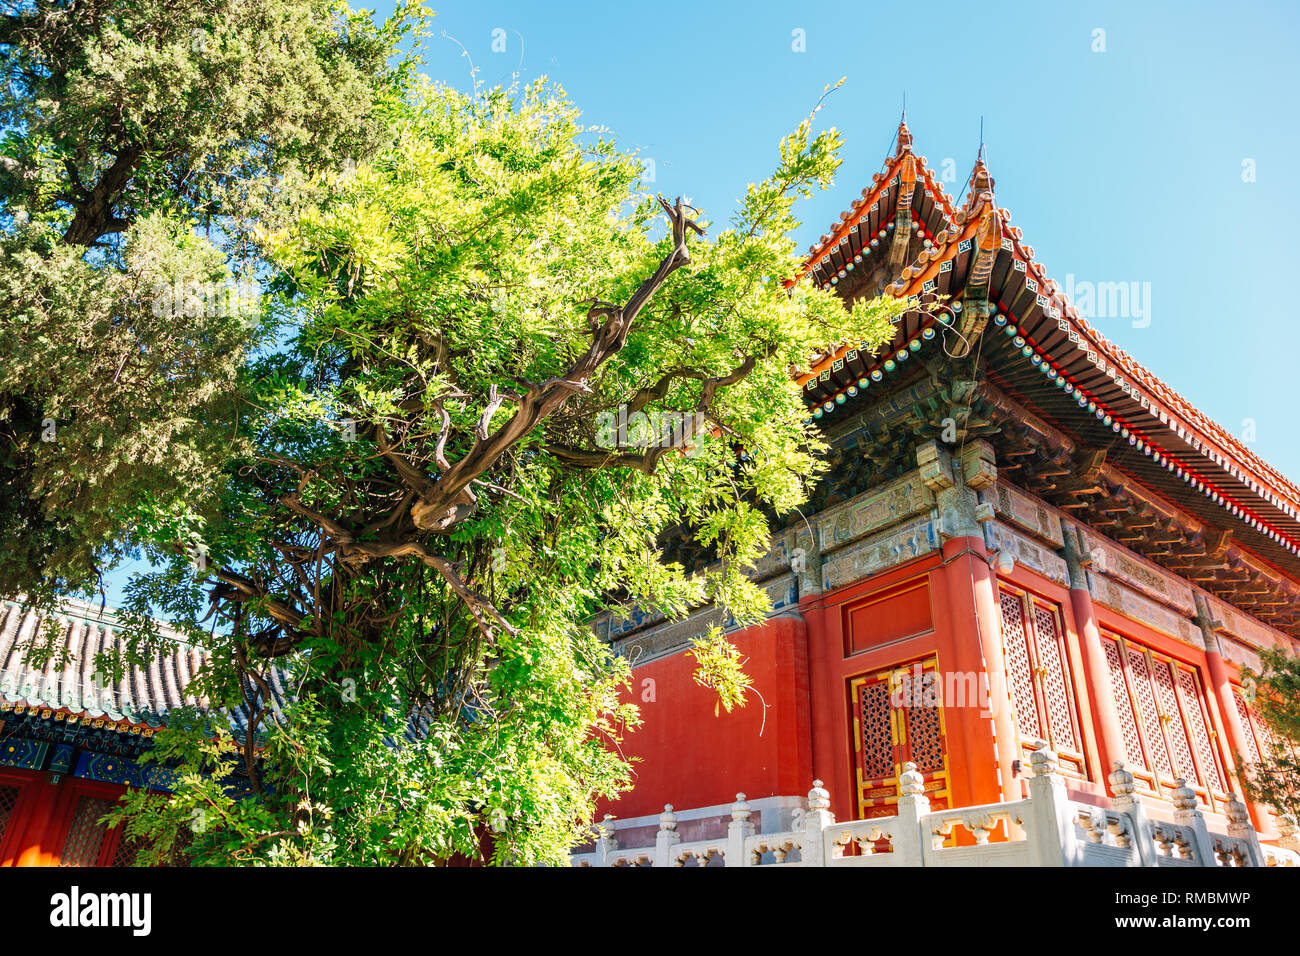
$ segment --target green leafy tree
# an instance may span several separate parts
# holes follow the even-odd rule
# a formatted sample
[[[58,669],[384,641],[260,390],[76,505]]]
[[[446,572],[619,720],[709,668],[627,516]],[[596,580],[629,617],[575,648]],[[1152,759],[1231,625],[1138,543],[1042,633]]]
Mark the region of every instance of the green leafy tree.
[[[559,89],[543,84],[466,95],[431,83],[414,84],[397,116],[393,143],[296,220],[258,237],[276,272],[267,303],[279,344],[248,363],[237,428],[251,448],[224,471],[220,508],[206,512],[161,499],[133,514],[166,570],[136,581],[130,605],[136,643],[149,644],[151,602],[214,651],[196,690],[250,717],[238,748],[195,723],[164,734],[157,756],[178,761],[182,781],[169,799],[135,794],[117,814],[160,860],[187,831],[196,863],[430,864],[466,857],[501,863],[561,863],[590,820],[595,797],[620,792],[630,779],[616,744],[637,713],[618,699],[628,668],[593,636],[589,617],[616,601],[679,616],[711,602],[745,625],[762,620],[771,605],[746,575],[769,547],[772,517],[791,513],[819,476],[822,445],[790,373],[834,342],[884,343],[903,302],[859,302],[851,308],[796,276],[793,201],[831,182],[840,136],[803,123],[782,144],[775,174],[748,189],[730,225],[713,233],[701,210],[640,191],[640,164],[580,118]],[[696,643],[701,679],[731,708],[745,700],[746,680],[733,647],[715,630]],[[687,535],[709,558],[694,574],[664,555],[667,538]],[[202,548],[202,569],[176,550],[182,539]],[[211,637],[200,633],[205,612],[225,622]]]
[[[39,601],[86,588],[125,551],[141,545],[160,570],[132,586],[127,651],[98,662],[113,675],[166,649],[150,617],[155,606],[212,654],[193,691],[208,697],[206,712],[176,716],[155,753],[179,773],[173,796],[134,793],[114,815],[146,846],[142,863],[186,856],[198,863],[437,863],[468,855],[500,862],[559,862],[589,818],[594,797],[628,785],[616,740],[637,716],[617,698],[627,667],[597,642],[585,622],[610,602],[631,602],[675,617],[710,601],[744,624],[762,619],[768,601],[745,575],[768,545],[771,518],[793,509],[817,477],[819,443],[789,371],[832,342],[883,343],[902,304],[859,303],[849,310],[823,291],[782,281],[797,272],[792,204],[834,173],[839,136],[803,125],[783,143],[776,174],[749,189],[731,225],[710,239],[701,211],[640,192],[638,166],[549,86],[463,95],[417,80],[398,44],[425,34],[426,11],[406,5],[386,25],[319,0],[169,4],[149,0],[9,3],[0,20],[0,65],[6,80],[0,170],[0,582]],[[743,703],[748,683],[734,648],[715,630],[696,642],[699,676],[728,708]],[[708,554],[708,568],[693,575],[664,556],[665,538],[683,533]],[[237,708],[245,720],[236,740],[221,708]]]
[[[392,55],[403,38],[422,29],[422,10],[405,6],[383,27],[331,0],[208,0],[186,4],[155,0],[7,0],[0,7],[0,331],[0,589],[38,602],[58,591],[85,591],[132,543],[132,509],[147,495],[160,503],[218,499],[216,477],[243,437],[231,429],[236,378],[257,338],[256,277],[259,260],[253,230],[289,220],[312,201],[309,178],[318,171],[370,156],[390,140],[386,104],[401,96],[412,62]]]
[[[1272,740],[1263,743],[1259,760],[1245,765],[1243,777],[1245,787],[1252,798],[1295,820],[1300,820],[1300,657],[1283,648],[1267,648],[1260,651],[1261,668],[1259,672],[1246,671],[1247,683],[1253,708],[1267,727]]]

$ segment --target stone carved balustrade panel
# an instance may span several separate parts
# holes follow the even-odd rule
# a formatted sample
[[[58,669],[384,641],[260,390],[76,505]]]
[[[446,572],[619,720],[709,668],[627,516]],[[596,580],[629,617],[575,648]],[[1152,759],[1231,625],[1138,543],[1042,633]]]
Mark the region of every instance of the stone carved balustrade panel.
[[[717,841],[702,841],[693,843],[680,843],[673,846],[670,853],[671,865],[676,867],[705,866],[723,866],[725,861],[725,843]]]
[[[1245,867],[1250,866],[1250,851],[1245,840],[1224,836],[1214,836],[1214,854],[1217,865],[1223,867]]]
[[[787,832],[778,834],[751,836],[745,840],[746,865],[752,866],[793,865],[801,864],[804,834],[796,832]]]
[[[1088,804],[1073,803],[1069,805],[1072,814],[1077,844],[1080,848],[1084,865],[1113,867],[1139,865],[1140,860],[1130,819],[1125,814],[1109,809]]]
[[[1009,830],[1008,824],[1024,825],[1031,805],[1027,799],[1003,804],[993,804],[933,813],[923,818],[925,832],[929,834],[931,841],[930,850],[936,853],[948,852],[958,847],[944,847],[956,828],[961,827],[974,839],[976,846],[987,846],[993,834],[999,830],[1004,834]],[[1007,842],[1025,842],[1021,840]]]
[[[1195,853],[1195,834],[1191,828],[1168,823],[1153,823],[1151,827],[1151,834],[1157,856],[1157,863],[1161,866],[1199,866]]]
[[[902,823],[898,817],[883,817],[831,825],[823,833],[827,866],[917,866],[922,861],[907,853],[907,843],[900,828],[915,825]],[[913,849],[919,849],[913,836]]]

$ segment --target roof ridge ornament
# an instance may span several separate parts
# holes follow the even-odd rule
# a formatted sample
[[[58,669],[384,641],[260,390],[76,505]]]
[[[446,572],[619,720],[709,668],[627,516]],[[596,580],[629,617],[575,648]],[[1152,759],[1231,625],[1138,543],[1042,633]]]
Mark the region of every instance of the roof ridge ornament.
[[[903,117],[900,122],[896,137],[897,146],[895,156],[899,156],[906,152],[911,152],[913,144],[913,137],[907,125],[904,112]]]
[[[994,191],[995,182],[989,171],[984,159],[984,147],[981,143],[980,151],[968,181],[969,187],[963,209],[968,215],[984,200],[990,207],[994,206]]]

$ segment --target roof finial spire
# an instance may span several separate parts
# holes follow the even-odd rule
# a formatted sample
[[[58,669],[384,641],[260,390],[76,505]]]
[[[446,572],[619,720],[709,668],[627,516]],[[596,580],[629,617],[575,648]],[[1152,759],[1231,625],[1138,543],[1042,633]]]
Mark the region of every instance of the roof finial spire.
[[[897,136],[897,155],[910,150],[912,143],[912,136],[906,124],[906,93],[904,90],[903,97],[903,106]]]
[[[965,208],[969,211],[982,200],[986,200],[992,206],[994,182],[990,174],[985,160],[986,148],[984,140],[984,119],[981,115],[979,145],[976,162],[967,183],[968,189]]]

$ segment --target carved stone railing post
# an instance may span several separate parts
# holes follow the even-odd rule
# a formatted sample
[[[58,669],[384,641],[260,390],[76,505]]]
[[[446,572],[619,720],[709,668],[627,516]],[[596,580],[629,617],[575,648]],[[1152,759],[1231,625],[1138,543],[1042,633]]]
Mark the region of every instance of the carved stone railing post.
[[[671,804],[666,804],[663,812],[660,816],[660,827],[656,837],[654,867],[668,867],[673,865],[671,857],[672,851],[675,845],[680,842],[680,836],[677,832],[677,817]]]
[[[736,801],[731,810],[731,821],[728,826],[727,848],[725,852],[724,863],[727,867],[749,866],[745,847],[746,839],[756,831],[751,819],[751,809],[745,798],[745,793],[737,793]]]
[[[606,814],[601,825],[595,842],[593,866],[602,868],[610,866],[609,857],[617,848],[618,844],[609,822],[614,819],[613,815]]]
[[[804,840],[801,852],[802,866],[807,867],[822,867],[827,865],[823,832],[835,823],[835,819],[830,810],[830,797],[821,780],[816,779],[808,794],[807,800],[808,808],[803,817]]]
[[[1143,802],[1136,794],[1135,778],[1132,773],[1126,770],[1124,762],[1117,759],[1109,778],[1112,793],[1111,808],[1124,815],[1130,820],[1132,846],[1136,849],[1141,866],[1157,866],[1157,852]]]
[[[1184,778],[1175,778],[1175,788],[1171,791],[1170,798],[1175,808],[1174,820],[1177,825],[1190,828],[1193,833],[1193,842],[1197,865],[1204,867],[1213,867],[1218,865],[1213,839],[1208,830],[1204,816],[1197,807],[1197,797]]]
[[[1058,772],[1058,758],[1045,741],[1037,740],[1030,761],[1033,775],[1029,781],[1030,799],[1029,825],[1032,853],[1036,864],[1042,866],[1068,866],[1077,864],[1076,855],[1080,852],[1076,844],[1073,820],[1064,781]]]
[[[1229,794],[1229,799],[1225,805],[1224,812],[1228,822],[1227,831],[1229,837],[1241,840],[1246,844],[1251,866],[1260,867],[1265,865],[1264,854],[1258,838],[1258,834],[1251,821],[1248,806],[1234,794]]]
[[[923,821],[930,812],[930,802],[925,794],[924,779],[914,762],[906,762],[897,784],[899,797],[897,807],[898,824],[893,841],[893,851],[904,865],[919,866],[924,865],[924,849],[929,836],[924,830]]]

